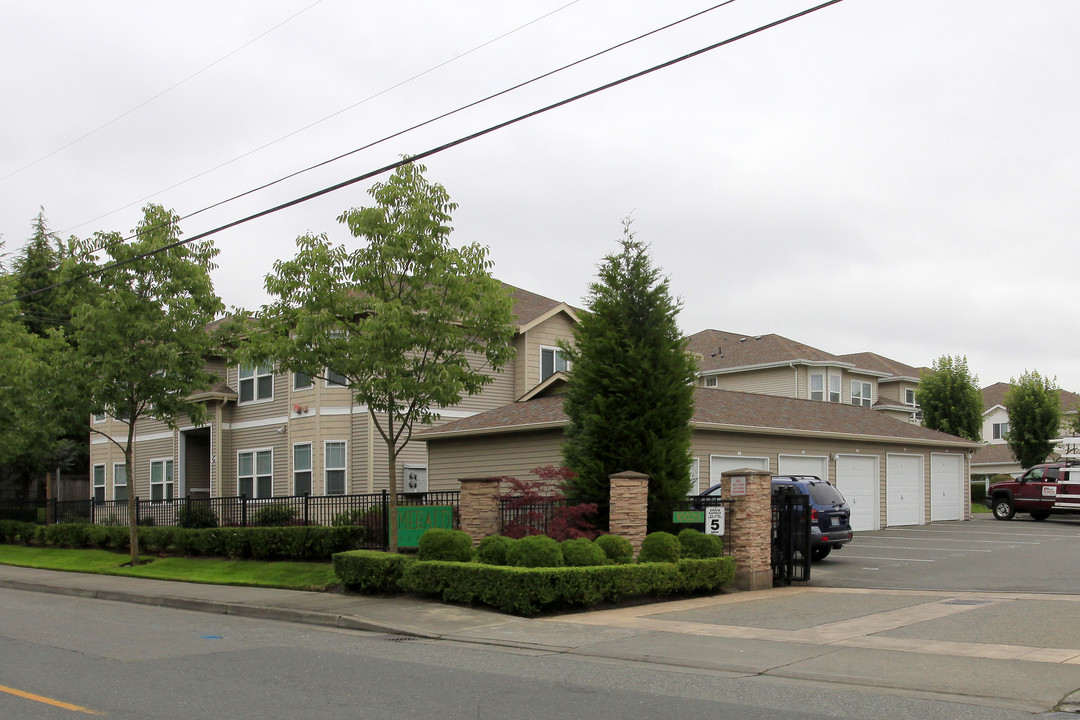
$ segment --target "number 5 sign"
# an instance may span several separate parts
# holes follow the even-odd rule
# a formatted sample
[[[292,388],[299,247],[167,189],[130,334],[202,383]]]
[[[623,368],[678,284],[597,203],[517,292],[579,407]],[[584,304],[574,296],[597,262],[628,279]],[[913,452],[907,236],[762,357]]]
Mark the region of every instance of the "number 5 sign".
[[[705,532],[708,534],[721,536],[725,534],[725,508],[722,506],[705,507]]]

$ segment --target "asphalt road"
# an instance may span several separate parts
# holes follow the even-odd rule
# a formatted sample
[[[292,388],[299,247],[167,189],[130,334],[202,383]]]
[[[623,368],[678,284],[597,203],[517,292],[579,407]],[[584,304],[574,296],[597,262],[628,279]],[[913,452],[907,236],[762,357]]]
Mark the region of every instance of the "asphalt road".
[[[989,704],[969,704],[911,692],[873,689],[596,657],[584,657],[555,652],[413,639],[5,589],[0,591],[0,714],[6,720],[72,718],[91,712],[114,718],[212,719],[285,718],[394,718],[407,717],[490,720],[514,717],[648,719],[662,718],[738,718],[742,720],[821,720],[835,718],[1017,720],[1031,715]]]
[[[1080,593],[1080,516],[1054,517],[1042,522],[1033,521],[1027,514],[1018,514],[1012,521],[996,521],[988,514],[978,514],[973,521],[935,523],[928,526],[889,528],[881,531],[857,533],[853,542],[812,566],[810,586],[1017,592]]]

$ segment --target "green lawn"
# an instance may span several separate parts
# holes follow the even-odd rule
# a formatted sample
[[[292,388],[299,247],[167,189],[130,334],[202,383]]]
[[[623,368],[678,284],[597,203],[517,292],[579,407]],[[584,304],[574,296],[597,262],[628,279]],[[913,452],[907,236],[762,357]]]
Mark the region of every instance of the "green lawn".
[[[971,506],[972,513],[989,513],[992,511],[981,503],[973,503]]]
[[[143,557],[143,564],[133,568],[124,566],[129,560],[129,555],[102,550],[81,550],[0,545],[0,563],[34,568],[150,578],[211,584],[257,586],[309,590],[326,590],[339,583],[331,563],[244,561],[217,558]]]

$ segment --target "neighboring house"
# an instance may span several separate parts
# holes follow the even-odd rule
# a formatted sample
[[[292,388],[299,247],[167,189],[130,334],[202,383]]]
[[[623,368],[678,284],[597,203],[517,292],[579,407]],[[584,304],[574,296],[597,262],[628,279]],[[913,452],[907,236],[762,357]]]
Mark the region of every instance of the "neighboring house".
[[[689,349],[695,356],[699,366],[698,383],[700,387],[730,390],[869,407],[892,417],[917,423],[920,419],[914,396],[921,370],[873,353],[835,355],[778,335],[747,335],[707,329],[689,337]]]
[[[697,388],[694,397],[692,473],[699,491],[719,481],[722,471],[750,467],[778,474],[813,474],[834,482],[852,506],[855,530],[970,518],[967,488],[970,455],[980,444],[928,429],[865,407],[764,394]],[[564,430],[568,420],[562,408],[562,398],[551,392],[422,432],[421,437],[427,444],[431,483],[443,486],[465,477],[510,476],[529,481],[531,469],[548,464],[560,464]]]
[[[181,419],[175,432],[156,419],[140,420],[136,428],[134,478],[127,482],[122,451],[103,436],[91,432],[91,494],[99,500],[122,500],[133,490],[140,499],[165,499],[175,497],[228,497],[243,493],[249,497],[370,493],[387,488],[389,473],[385,446],[365,408],[354,403],[350,391],[338,382],[331,369],[325,380],[275,370],[272,366],[248,367],[227,366],[222,359],[211,359],[208,366],[220,376],[220,382],[193,397],[207,404],[209,420],[197,428]],[[439,425],[509,404],[546,382],[551,383],[568,368],[558,342],[571,340],[578,312],[567,304],[510,286],[514,300],[516,357],[499,373],[491,373],[493,381],[480,395],[465,398],[459,405],[442,410]],[[406,484],[411,476],[422,490],[427,478],[426,447],[415,440],[399,455],[399,476]],[[91,418],[92,427],[124,440],[127,425],[102,413]],[[429,489],[457,489],[457,482],[434,485]]]
[[[982,439],[987,445],[980,449],[972,459],[972,473],[977,474],[1006,474],[1018,477],[1024,469],[1015,458],[1007,445],[1006,434],[1009,429],[1008,413],[1005,404],[1005,396],[1012,386],[1008,383],[999,382],[981,389],[984,406],[982,432]],[[1064,390],[1058,391],[1063,421],[1063,436],[1065,421],[1076,416],[1080,403],[1080,395]]]

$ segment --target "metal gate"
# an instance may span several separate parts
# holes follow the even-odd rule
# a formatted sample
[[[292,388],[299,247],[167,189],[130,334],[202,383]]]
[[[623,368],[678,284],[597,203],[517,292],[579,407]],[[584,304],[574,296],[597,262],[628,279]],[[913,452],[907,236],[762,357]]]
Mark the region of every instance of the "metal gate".
[[[810,577],[810,527],[811,515],[810,496],[794,492],[792,488],[779,488],[772,494],[772,565],[774,585],[783,584],[789,585],[792,581],[808,581]]]

